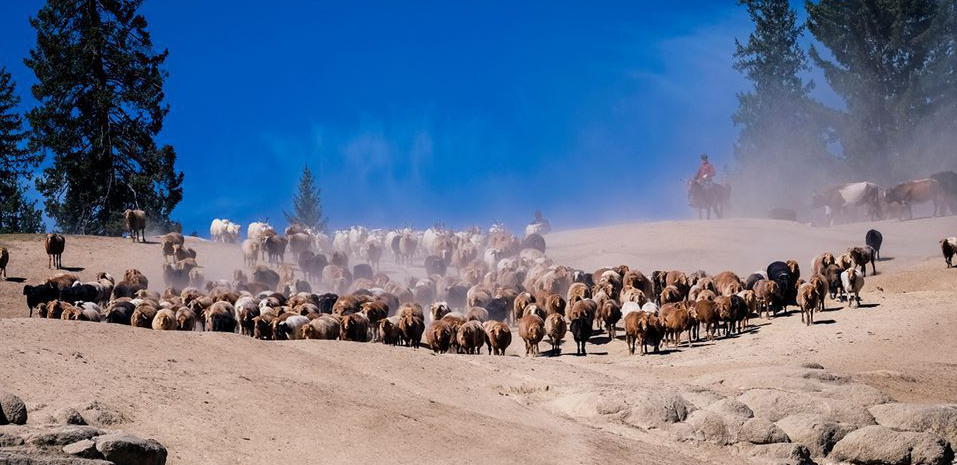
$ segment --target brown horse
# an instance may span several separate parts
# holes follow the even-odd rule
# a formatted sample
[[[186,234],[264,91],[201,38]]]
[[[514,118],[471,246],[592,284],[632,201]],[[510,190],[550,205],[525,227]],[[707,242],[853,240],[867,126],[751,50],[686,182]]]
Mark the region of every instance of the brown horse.
[[[689,183],[688,197],[690,206],[698,210],[699,219],[702,219],[702,212],[706,213],[707,219],[711,219],[711,213],[714,212],[716,218],[722,218],[729,206],[731,185],[722,185],[714,182],[710,186],[693,179]]]

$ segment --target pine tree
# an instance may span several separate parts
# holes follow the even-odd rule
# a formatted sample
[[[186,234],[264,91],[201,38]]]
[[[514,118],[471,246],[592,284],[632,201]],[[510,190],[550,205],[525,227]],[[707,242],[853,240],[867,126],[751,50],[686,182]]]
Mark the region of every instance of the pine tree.
[[[284,211],[284,214],[289,224],[298,224],[308,228],[312,228],[324,233],[327,232],[327,221],[323,216],[320,197],[320,190],[316,185],[310,169],[305,165],[299,182],[298,191],[293,200],[293,208],[294,214],[292,215]]]
[[[163,82],[167,74],[162,68],[168,52],[154,53],[146,21],[137,11],[142,0],[50,0],[30,21],[37,33],[37,43],[25,62],[35,73],[38,81],[31,91],[40,104],[26,115],[32,127],[31,149],[52,155],[52,161],[37,181],[37,188],[45,197],[46,210],[64,232],[118,235],[124,231],[122,211],[128,208],[144,209],[153,225],[169,223],[168,215],[182,197],[182,173],[174,170],[175,152],[171,146],[157,147],[154,138],[160,131],[169,106],[164,103]]]
[[[780,178],[791,173],[813,174],[802,179],[819,178],[832,164],[826,149],[825,133],[819,121],[822,116],[819,105],[810,98],[813,82],[805,83],[800,74],[808,69],[807,58],[799,43],[804,28],[797,24],[796,17],[787,0],[742,0],[755,27],[744,45],[736,40],[734,68],[745,75],[753,85],[753,91],[738,93],[739,108],[732,117],[733,123],[742,129],[734,149],[738,164],[735,173],[735,188],[743,199],[763,202],[756,207],[767,207],[793,204],[793,191],[780,189]],[[814,169],[818,173],[807,173]],[[800,186],[809,189],[813,186]]]
[[[953,148],[957,142],[957,68],[955,64],[956,8],[954,0],[821,0],[817,3],[807,2],[808,28],[819,42],[829,50],[831,57],[825,57],[813,46],[809,52],[814,63],[822,69],[830,85],[844,100],[846,109],[837,113],[836,128],[850,171],[865,175],[877,181],[894,182],[906,177],[927,174],[928,161],[934,160],[938,166],[947,160],[953,168]]]
[[[41,213],[35,208],[35,203],[24,198],[21,178],[29,179],[32,169],[40,161],[38,156],[25,148],[27,136],[22,127],[22,116],[15,110],[20,101],[15,92],[15,85],[10,74],[5,67],[0,67],[0,233],[34,233],[42,231]]]

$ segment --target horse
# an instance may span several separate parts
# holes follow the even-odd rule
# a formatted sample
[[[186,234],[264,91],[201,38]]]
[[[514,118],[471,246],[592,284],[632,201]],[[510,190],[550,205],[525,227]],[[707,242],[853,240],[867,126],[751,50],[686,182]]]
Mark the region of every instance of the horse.
[[[730,187],[716,183],[712,183],[708,185],[697,180],[690,180],[688,196],[690,206],[697,209],[699,219],[702,219],[702,211],[706,213],[707,219],[711,219],[711,213],[714,212],[716,218],[722,218],[726,209],[729,207],[730,193]]]

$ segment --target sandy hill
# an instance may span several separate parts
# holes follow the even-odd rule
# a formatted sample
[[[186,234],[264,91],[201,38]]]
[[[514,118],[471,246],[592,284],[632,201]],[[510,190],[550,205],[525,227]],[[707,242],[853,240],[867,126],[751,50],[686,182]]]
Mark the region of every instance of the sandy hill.
[[[263,342],[232,334],[161,332],[105,324],[27,319],[21,283],[0,281],[0,369],[3,389],[21,394],[30,409],[31,421],[41,421],[56,408],[99,402],[116,410],[123,420],[117,427],[159,440],[170,449],[169,463],[438,463],[756,463],[734,449],[682,440],[673,431],[641,424],[641,399],[672,391],[697,404],[705,396],[736,396],[758,387],[813,390],[822,396],[846,391],[861,397],[924,403],[957,403],[957,269],[946,270],[936,242],[942,237],[957,234],[957,217],[814,228],[785,222],[750,220],[650,223],[558,232],[547,236],[550,254],[557,262],[588,269],[623,262],[640,269],[733,270],[745,274],[775,259],[796,258],[804,265],[821,250],[840,251],[863,242],[864,231],[873,226],[885,233],[880,275],[868,278],[863,297],[867,307],[852,310],[832,301],[813,327],[805,327],[797,314],[760,321],[747,334],[647,356],[628,356],[624,342],[596,336],[588,357],[568,355],[527,359],[517,333],[507,357],[434,355],[426,350],[332,341]],[[158,286],[162,261],[157,244],[134,244],[120,239],[69,236],[62,262],[88,280],[101,270],[118,275],[131,266],[145,271]],[[37,283],[49,274],[38,236],[0,236],[0,244],[11,250],[10,276]],[[210,278],[223,277],[242,263],[237,247],[190,239]],[[798,366],[818,363],[835,376],[820,376]],[[573,351],[573,342],[565,342],[565,352]]]

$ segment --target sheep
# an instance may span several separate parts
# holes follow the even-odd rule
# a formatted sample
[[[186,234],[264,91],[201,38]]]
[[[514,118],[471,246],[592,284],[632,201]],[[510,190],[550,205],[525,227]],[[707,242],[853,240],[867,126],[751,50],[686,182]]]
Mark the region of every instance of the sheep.
[[[557,354],[561,354],[561,344],[567,330],[566,322],[563,315],[556,313],[550,313],[544,321],[544,326],[545,332],[548,336],[551,344],[553,353]]]
[[[459,348],[469,354],[475,354],[479,353],[481,348],[485,343],[485,333],[481,321],[473,320],[459,326],[456,336],[456,341]]]
[[[874,229],[871,229],[866,232],[865,239],[865,244],[874,250],[875,260],[880,260],[880,250],[882,245],[883,239],[882,234],[878,231]],[[951,213],[957,214],[957,211]]]
[[[482,323],[489,320],[489,312],[485,308],[477,306],[472,306],[466,314],[466,319],[469,321],[478,321]]]
[[[84,302],[80,307],[80,311],[76,318],[77,321],[82,321],[99,322],[102,318],[102,309],[96,304],[89,302]]]
[[[449,321],[443,320],[435,320],[431,325],[426,333],[426,342],[435,353],[445,353],[449,351],[453,339],[456,333]]]
[[[588,355],[585,347],[593,332],[593,323],[597,310],[597,305],[591,298],[577,302],[567,316],[570,321],[569,328],[576,343],[576,355]]]
[[[533,249],[543,253],[546,251],[546,245],[544,237],[541,234],[534,233],[524,237],[526,238],[522,241],[521,248],[524,249]]]
[[[135,306],[127,299],[121,300],[117,299],[106,309],[106,322],[109,323],[131,325],[132,316],[135,310]]]
[[[668,285],[662,291],[659,297],[659,302],[662,306],[668,304],[680,302],[684,300],[684,297],[676,286]]]
[[[136,306],[136,307],[130,319],[130,324],[135,327],[150,328],[152,327],[152,321],[155,317],[157,313],[157,309],[148,304],[144,304]]]
[[[836,264],[844,270],[857,266],[854,261],[853,256],[849,253],[845,253],[836,259]]]
[[[690,347],[692,343],[692,330],[693,320],[689,310],[684,303],[670,303],[662,306],[660,312],[661,317],[666,334],[669,335],[676,349],[679,345],[681,332],[688,331],[688,346]]]
[[[639,323],[643,315],[640,311],[627,312],[624,317],[625,335],[625,340],[630,354],[634,356],[636,343],[639,338]]]
[[[7,274],[6,269],[9,259],[9,254],[7,249],[3,247],[0,247],[0,275],[4,278],[8,278]]]
[[[288,238],[272,234],[274,235],[268,235],[262,239],[262,245],[268,256],[270,263],[274,263],[278,264],[284,262],[285,253],[288,242]]]
[[[54,285],[48,282],[37,285],[25,285],[23,289],[23,293],[26,297],[29,311],[29,315],[32,319],[33,311],[38,307],[44,305],[48,302],[55,300],[59,297],[59,289]]]
[[[419,348],[423,332],[425,331],[424,319],[422,315],[421,307],[416,305],[418,312],[411,310],[404,312],[400,310],[399,317],[399,330],[402,336],[402,341],[406,346],[410,346],[415,348]]]
[[[596,319],[603,324],[609,336],[609,340],[615,340],[616,336],[616,325],[622,316],[622,312],[621,308],[616,301],[610,299],[603,302],[596,312]]]
[[[500,321],[489,320],[483,324],[483,328],[486,334],[486,343],[488,346],[489,355],[499,355],[504,356],[506,349],[511,343],[511,332],[507,324]]]
[[[857,247],[849,248],[847,251],[851,256],[854,261],[855,265],[860,267],[863,275],[866,277],[866,266],[869,262],[872,267],[872,274],[876,274],[875,259],[875,252],[873,248],[869,246]]]
[[[63,320],[76,320],[82,312],[76,307],[66,302],[62,302],[62,310],[59,318]]]
[[[340,330],[341,322],[335,317],[327,314],[323,314],[318,317],[311,320],[307,323],[300,326],[299,331],[299,339],[311,339],[334,340],[340,337]],[[387,320],[381,320],[381,323]]]
[[[414,256],[418,246],[418,239],[412,233],[404,233],[400,236],[398,236],[398,245],[397,263],[403,263],[412,266],[412,259]]]
[[[830,297],[835,300],[844,297],[844,287],[841,278],[842,268],[836,264],[832,264],[826,268],[824,274]]]
[[[370,340],[369,334],[370,330],[370,319],[363,313],[351,313],[343,317],[340,327],[340,339],[344,341],[367,342]]]
[[[196,315],[193,310],[185,307],[181,307],[176,310],[175,317],[178,331],[192,331],[195,329]]]
[[[45,250],[48,256],[48,268],[51,269],[55,268],[58,269],[62,268],[62,254],[65,248],[65,238],[63,235],[55,233],[47,233],[44,244]]]
[[[130,236],[134,244],[138,238],[140,242],[145,242],[146,214],[143,210],[138,210],[126,209],[123,213]]]
[[[940,246],[948,269],[953,266],[952,261],[955,254],[957,254],[957,237],[949,237],[943,239],[939,241]]]
[[[235,310],[232,304],[227,301],[220,301],[212,304],[205,312],[205,322],[204,327],[206,331],[225,332],[236,332],[237,322],[235,318]]]
[[[730,296],[744,290],[744,284],[738,275],[729,271],[725,271],[714,276],[713,280],[715,289],[719,295]]]
[[[528,314],[519,319],[519,335],[525,342],[526,352],[526,356],[539,354],[539,349],[538,345],[544,337],[545,333],[544,320],[539,316],[535,314]]]
[[[864,277],[862,273],[855,268],[851,268],[841,273],[841,279],[843,288],[847,294],[850,307],[860,307],[860,298],[859,294],[864,284]],[[853,294],[853,299],[850,295]]]
[[[812,263],[812,274],[821,273],[823,274],[824,270],[829,266],[836,263],[835,256],[830,252],[825,252],[815,257]]]
[[[78,281],[71,286],[65,289],[62,289],[60,293],[60,299],[67,302],[72,303],[79,301],[97,301],[100,294],[99,285],[85,284]]]
[[[823,296],[819,294],[819,288],[814,284],[810,283],[806,283],[799,286],[797,298],[798,304],[801,310],[802,322],[806,322],[806,327],[813,323],[813,316],[815,309],[817,309]]]
[[[399,327],[400,316],[393,316],[379,320],[378,325],[378,341],[391,345],[396,345],[402,340],[402,334]]]
[[[258,262],[260,254],[260,242],[253,239],[247,239],[242,242],[241,246],[244,262],[244,266],[251,267],[255,266]]]
[[[517,295],[513,302],[512,322],[516,322],[524,316],[526,307],[535,302],[535,298],[530,292],[522,292]]]
[[[715,340],[715,333],[718,327],[720,319],[715,302],[711,300],[701,300],[694,303],[691,309],[691,316],[699,325],[703,324],[709,341]]]
[[[152,329],[157,330],[173,330],[177,329],[176,315],[172,310],[164,308],[159,310],[154,317],[151,324]]]

